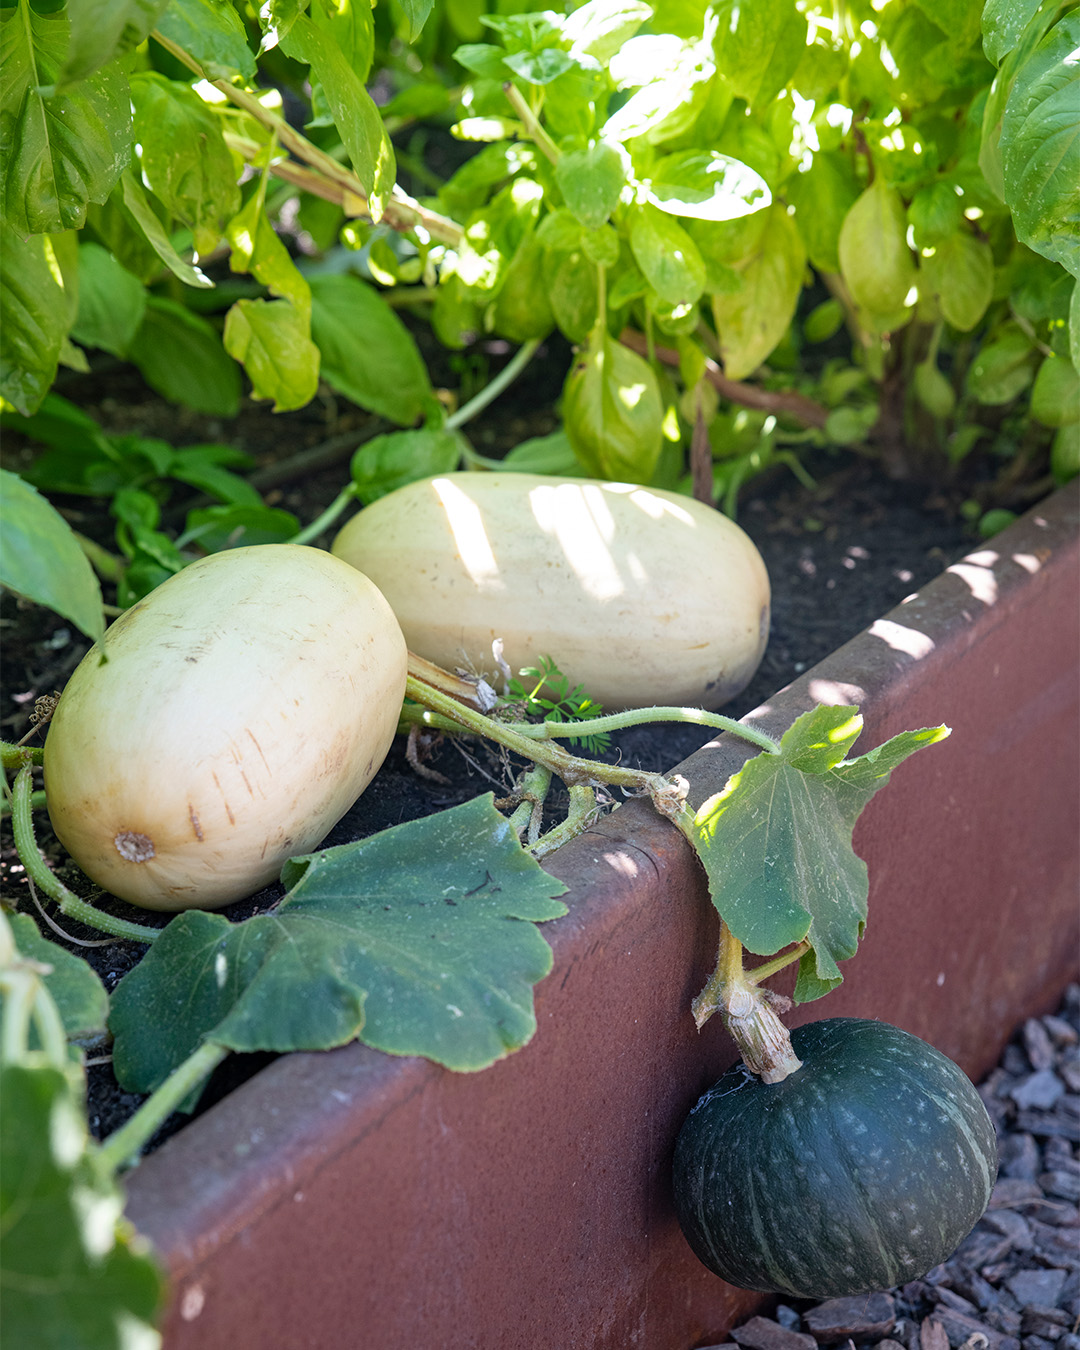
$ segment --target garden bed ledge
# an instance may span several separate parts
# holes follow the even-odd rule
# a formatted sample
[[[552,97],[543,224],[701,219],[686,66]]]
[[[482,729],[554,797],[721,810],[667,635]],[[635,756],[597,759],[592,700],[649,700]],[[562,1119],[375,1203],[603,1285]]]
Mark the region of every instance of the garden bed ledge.
[[[420,1059],[394,1059],[356,1044],[328,1053],[281,1057],[146,1158],[127,1180],[129,1218],[152,1240],[172,1275],[165,1350],[412,1350],[420,1345],[446,1350],[686,1350],[718,1341],[761,1297],[730,1289],[699,1264],[683,1240],[672,1210],[668,1172],[674,1137],[687,1108],[735,1056],[718,1018],[697,1034],[688,1006],[712,969],[718,924],[696,862],[681,836],[641,801],[630,801],[549,859],[545,866],[568,884],[569,915],[542,928],[555,953],[554,972],[537,987],[538,1034],[527,1048],[481,1074],[454,1074]],[[856,754],[903,730],[946,722],[953,736],[900,767],[857,824],[855,846],[870,868],[870,919],[863,946],[835,994],[794,1011],[792,1023],[841,1014],[884,1018],[930,1040],[978,1080],[1021,1020],[1054,1009],[1077,963],[1079,717],[1078,486],[1074,481],[955,565],[744,719],[776,735],[815,703],[860,703],[866,724]],[[680,765],[698,801],[718,790],[749,753],[745,744],[721,735]]]

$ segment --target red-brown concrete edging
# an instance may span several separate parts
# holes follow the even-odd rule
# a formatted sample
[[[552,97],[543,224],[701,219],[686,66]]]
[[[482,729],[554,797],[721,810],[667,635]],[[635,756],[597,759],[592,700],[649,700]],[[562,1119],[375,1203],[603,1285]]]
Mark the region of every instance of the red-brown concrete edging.
[[[695,862],[680,835],[642,803],[630,802],[548,860],[549,869],[569,884],[570,915],[543,928],[555,951],[555,971],[537,988],[538,1035],[526,1049],[479,1075],[455,1075],[419,1059],[393,1059],[360,1046],[281,1058],[145,1160],[128,1178],[128,1215],[155,1244],[173,1276],[166,1350],[525,1350],[685,1350],[717,1340],[756,1297],[733,1291],[699,1265],[682,1239],[671,1208],[667,1171],[675,1132],[690,1103],[735,1056],[717,1018],[698,1036],[688,1010],[715,957],[716,921]],[[856,753],[904,729],[947,721],[954,735],[900,768],[860,819],[854,843],[870,867],[870,927],[835,994],[795,1012],[794,1023],[837,1014],[882,1017],[931,1040],[977,1078],[992,1064],[1019,1019],[1051,1009],[1076,967],[1080,708],[1078,496],[1075,483],[1021,519],[773,698],[748,719],[777,734],[814,703],[859,702],[867,724]],[[680,765],[699,800],[718,789],[748,753],[743,744],[722,736]]]

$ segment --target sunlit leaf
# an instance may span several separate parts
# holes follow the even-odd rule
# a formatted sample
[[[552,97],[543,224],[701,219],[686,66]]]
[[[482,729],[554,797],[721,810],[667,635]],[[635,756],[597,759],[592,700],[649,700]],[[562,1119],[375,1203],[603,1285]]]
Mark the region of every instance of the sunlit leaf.
[[[706,870],[714,904],[736,938],[754,954],[771,955],[805,938],[812,946],[801,964],[795,998],[804,1001],[821,996],[843,979],[836,963],[854,955],[866,921],[868,885],[866,865],[852,849],[852,830],[869,798],[888,782],[891,771],[915,751],[947,737],[949,729],[941,727],[903,733],[854,760],[844,758],[861,731],[862,721],[856,708],[821,706],[797,719],[781,740],[780,754],[762,754],[751,760],[695,813],[696,848]]]
[[[21,956],[48,968],[41,978],[59,1013],[69,1039],[84,1038],[104,1033],[108,1008],[108,997],[101,979],[86,960],[43,937],[34,919],[29,914],[13,913],[9,919],[16,946]]]

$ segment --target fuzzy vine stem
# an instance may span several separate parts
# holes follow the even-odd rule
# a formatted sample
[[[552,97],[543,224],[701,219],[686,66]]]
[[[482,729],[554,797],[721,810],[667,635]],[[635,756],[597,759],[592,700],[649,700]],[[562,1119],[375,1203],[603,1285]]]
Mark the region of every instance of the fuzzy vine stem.
[[[672,706],[657,706],[588,718],[587,722],[560,722],[551,721],[523,724],[518,728],[524,734],[539,740],[573,737],[585,730],[590,734],[606,733],[642,724],[661,722],[677,722],[681,724],[700,725],[710,728],[730,732],[770,754],[780,754],[780,746],[764,732],[723,715],[695,708]]]
[[[23,746],[3,741],[0,745],[0,762],[4,769],[20,769],[26,764],[41,765],[43,761],[43,748]]]
[[[101,1146],[98,1156],[111,1171],[118,1171],[131,1163],[160,1126],[196,1087],[200,1085],[232,1051],[228,1048],[207,1040],[173,1071],[162,1084],[147,1098],[126,1123],[110,1135]]]
[[[64,915],[118,938],[147,944],[157,940],[162,930],[127,921],[99,910],[70,891],[48,867],[38,848],[32,822],[31,766],[25,763],[17,774],[12,788],[11,803],[12,830],[16,849],[29,877],[47,895],[56,902]]]

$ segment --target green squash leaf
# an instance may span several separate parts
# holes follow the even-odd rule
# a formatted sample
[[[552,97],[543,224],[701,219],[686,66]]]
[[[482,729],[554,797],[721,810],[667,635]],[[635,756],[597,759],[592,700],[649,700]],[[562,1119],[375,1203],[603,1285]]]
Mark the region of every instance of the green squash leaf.
[[[48,501],[16,474],[0,469],[0,539],[0,583],[39,604],[45,605],[72,622],[96,642],[105,635],[100,585],[70,526]]]
[[[740,379],[750,374],[767,358],[784,336],[793,317],[801,293],[806,259],[803,243],[795,223],[782,205],[774,204],[766,213],[765,229],[759,235],[756,249],[737,269],[743,285],[733,293],[717,293],[712,296],[712,306],[726,374],[730,379]]]
[[[1019,70],[1005,106],[1000,141],[1005,199],[1011,210],[1018,240],[1044,256],[1061,264],[1075,277],[1080,277],[1080,118],[1076,115],[1080,99],[1080,12],[1067,13],[1049,32]]]
[[[433,396],[426,366],[405,325],[374,288],[352,275],[327,275],[311,278],[312,312],[312,335],[322,355],[322,375],[332,387],[362,407],[407,427],[420,417],[428,400]]]
[[[22,235],[79,228],[85,221],[88,202],[104,203],[127,163],[131,117],[126,78],[116,69],[104,70],[61,92],[55,88],[68,49],[69,23],[65,11],[42,14],[22,0],[0,18],[0,159],[3,163],[2,202],[4,220]]]
[[[647,483],[652,479],[662,448],[663,406],[655,373],[644,359],[611,337],[602,319],[595,324],[586,349],[579,354],[565,381],[563,399],[564,430],[574,452],[590,476],[626,482]]]
[[[144,319],[129,356],[150,386],[165,398],[198,411],[225,417],[235,416],[240,404],[240,379],[238,369],[224,349],[217,332],[209,322],[180,304],[151,294],[148,298]]]
[[[966,229],[961,229],[937,244],[932,255],[922,259],[918,282],[920,295],[935,298],[945,319],[954,327],[965,332],[973,329],[985,313],[993,297],[994,265],[990,244],[977,238]]]
[[[147,1249],[122,1222],[123,1195],[88,1140],[84,1107],[68,1076],[57,1068],[6,1066],[0,1072],[0,1268],[4,1289],[4,1342],[19,1347],[77,1347],[81,1350],[119,1350],[136,1345],[152,1350],[162,1342],[153,1327],[163,1294],[163,1278]]]
[[[145,314],[147,292],[142,282],[118,262],[108,250],[93,242],[83,242],[78,248],[78,310],[71,336],[86,347],[101,349],[121,359],[125,359]]]
[[[241,299],[232,306],[226,316],[223,339],[225,351],[243,366],[251,382],[253,399],[273,401],[273,412],[297,409],[306,405],[317,393],[320,363],[319,349],[311,339],[308,318],[289,300]]]
[[[43,977],[44,985],[55,1003],[68,1039],[81,1039],[105,1032],[108,1009],[108,996],[100,978],[87,961],[42,936],[35,921],[30,915],[15,912],[9,919],[16,946],[21,956],[51,968]]]
[[[489,794],[454,808],[382,832],[363,840],[289,861],[281,874],[289,894],[272,912],[233,925],[219,915],[190,910],[172,921],[138,966],[122,979],[113,995],[110,1024],[115,1036],[114,1068],[120,1081],[131,1089],[149,1091],[205,1039],[238,1050],[327,1049],[358,1038],[374,1048],[398,1055],[423,1055],[457,1071],[480,1070],[522,1046],[534,1034],[533,986],[550,971],[553,955],[534,925],[567,912],[554,897],[565,890],[523,850]]]
[[[795,998],[803,1002],[821,996],[843,979],[836,963],[854,955],[866,921],[868,885],[866,864],[852,851],[852,831],[859,815],[874,793],[887,783],[892,769],[917,750],[949,735],[945,726],[903,733],[857,759],[844,759],[863,727],[857,708],[821,706],[797,719],[780,741],[780,754],[763,754],[749,761],[720,791],[704,803],[694,816],[696,848],[706,870],[714,904],[735,937],[752,953],[769,956],[805,938],[812,948],[802,960]]]

